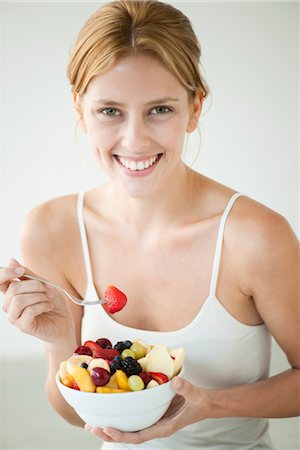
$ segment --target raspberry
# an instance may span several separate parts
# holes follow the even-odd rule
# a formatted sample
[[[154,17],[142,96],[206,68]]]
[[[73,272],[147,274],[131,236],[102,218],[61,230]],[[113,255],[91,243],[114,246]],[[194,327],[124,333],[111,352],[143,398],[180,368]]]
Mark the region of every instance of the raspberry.
[[[131,347],[132,343],[131,341],[127,340],[125,341],[119,341],[114,345],[114,349],[118,351],[119,351],[120,355],[125,349],[129,349]]]
[[[136,375],[140,373],[142,371],[142,367],[140,365],[135,359],[131,357],[126,357],[122,362],[122,369],[126,374],[128,377],[132,375]]]

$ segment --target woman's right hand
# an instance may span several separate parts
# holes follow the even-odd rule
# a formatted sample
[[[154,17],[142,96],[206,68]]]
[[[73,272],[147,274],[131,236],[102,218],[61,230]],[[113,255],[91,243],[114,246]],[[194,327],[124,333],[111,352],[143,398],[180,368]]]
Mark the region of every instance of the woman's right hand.
[[[0,291],[4,294],[3,305],[3,310],[7,313],[9,321],[21,331],[31,335],[51,344],[61,343],[63,339],[71,339],[74,335],[74,325],[72,315],[65,298],[59,291],[54,288],[50,287],[39,281],[22,278],[22,274],[25,273],[38,276],[12,259],[8,267],[0,268]]]

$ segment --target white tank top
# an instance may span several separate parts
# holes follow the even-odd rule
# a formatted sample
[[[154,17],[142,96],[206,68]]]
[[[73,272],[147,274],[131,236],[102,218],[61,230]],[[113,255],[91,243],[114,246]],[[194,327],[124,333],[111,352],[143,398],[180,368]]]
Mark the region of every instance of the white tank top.
[[[265,324],[254,326],[245,325],[233,317],[222,305],[216,296],[216,290],[225,224],[229,213],[235,201],[241,194],[235,193],[230,199],[220,220],[211,279],[209,296],[194,319],[185,327],[175,331],[159,332],[133,328],[118,323],[101,307],[85,307],[82,323],[82,341],[107,337],[112,341],[142,339],[151,344],[163,343],[172,348],[183,346],[186,350],[185,369],[185,379],[196,385],[208,388],[219,388],[250,383],[268,377],[271,348],[271,336]],[[207,419],[184,428],[169,437],[150,441],[139,445],[134,445],[115,443],[103,443],[102,450],[116,449],[121,450],[145,449],[154,450],[160,449],[179,450],[228,450],[273,449],[268,432],[268,423],[267,419],[247,418],[226,418],[222,419]],[[78,218],[88,281],[85,300],[93,300],[98,297],[93,281],[88,245],[83,216],[84,194],[80,193],[78,199]]]

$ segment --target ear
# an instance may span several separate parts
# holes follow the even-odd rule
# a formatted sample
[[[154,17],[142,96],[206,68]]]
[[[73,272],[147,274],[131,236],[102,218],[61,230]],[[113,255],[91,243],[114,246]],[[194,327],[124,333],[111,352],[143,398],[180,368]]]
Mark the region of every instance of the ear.
[[[200,91],[195,94],[195,98],[191,101],[190,106],[190,117],[187,126],[186,131],[187,133],[191,133],[196,129],[202,109],[203,99],[203,93],[204,92]]]
[[[74,93],[73,97],[74,99],[74,106],[75,110],[78,120],[78,124],[83,132],[87,132],[84,120],[82,106],[82,101],[79,96],[78,94]]]

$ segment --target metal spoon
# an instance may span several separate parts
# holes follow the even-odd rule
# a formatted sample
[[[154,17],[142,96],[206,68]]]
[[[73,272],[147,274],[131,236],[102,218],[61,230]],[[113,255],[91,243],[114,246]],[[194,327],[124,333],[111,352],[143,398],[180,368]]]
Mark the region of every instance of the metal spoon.
[[[84,300],[76,298],[60,286],[52,282],[50,282],[32,275],[26,274],[21,275],[20,278],[26,278],[35,280],[51,286],[56,288],[60,290],[73,302],[78,305],[82,306],[97,305],[104,304],[105,302],[106,301],[100,299],[93,301]]]

